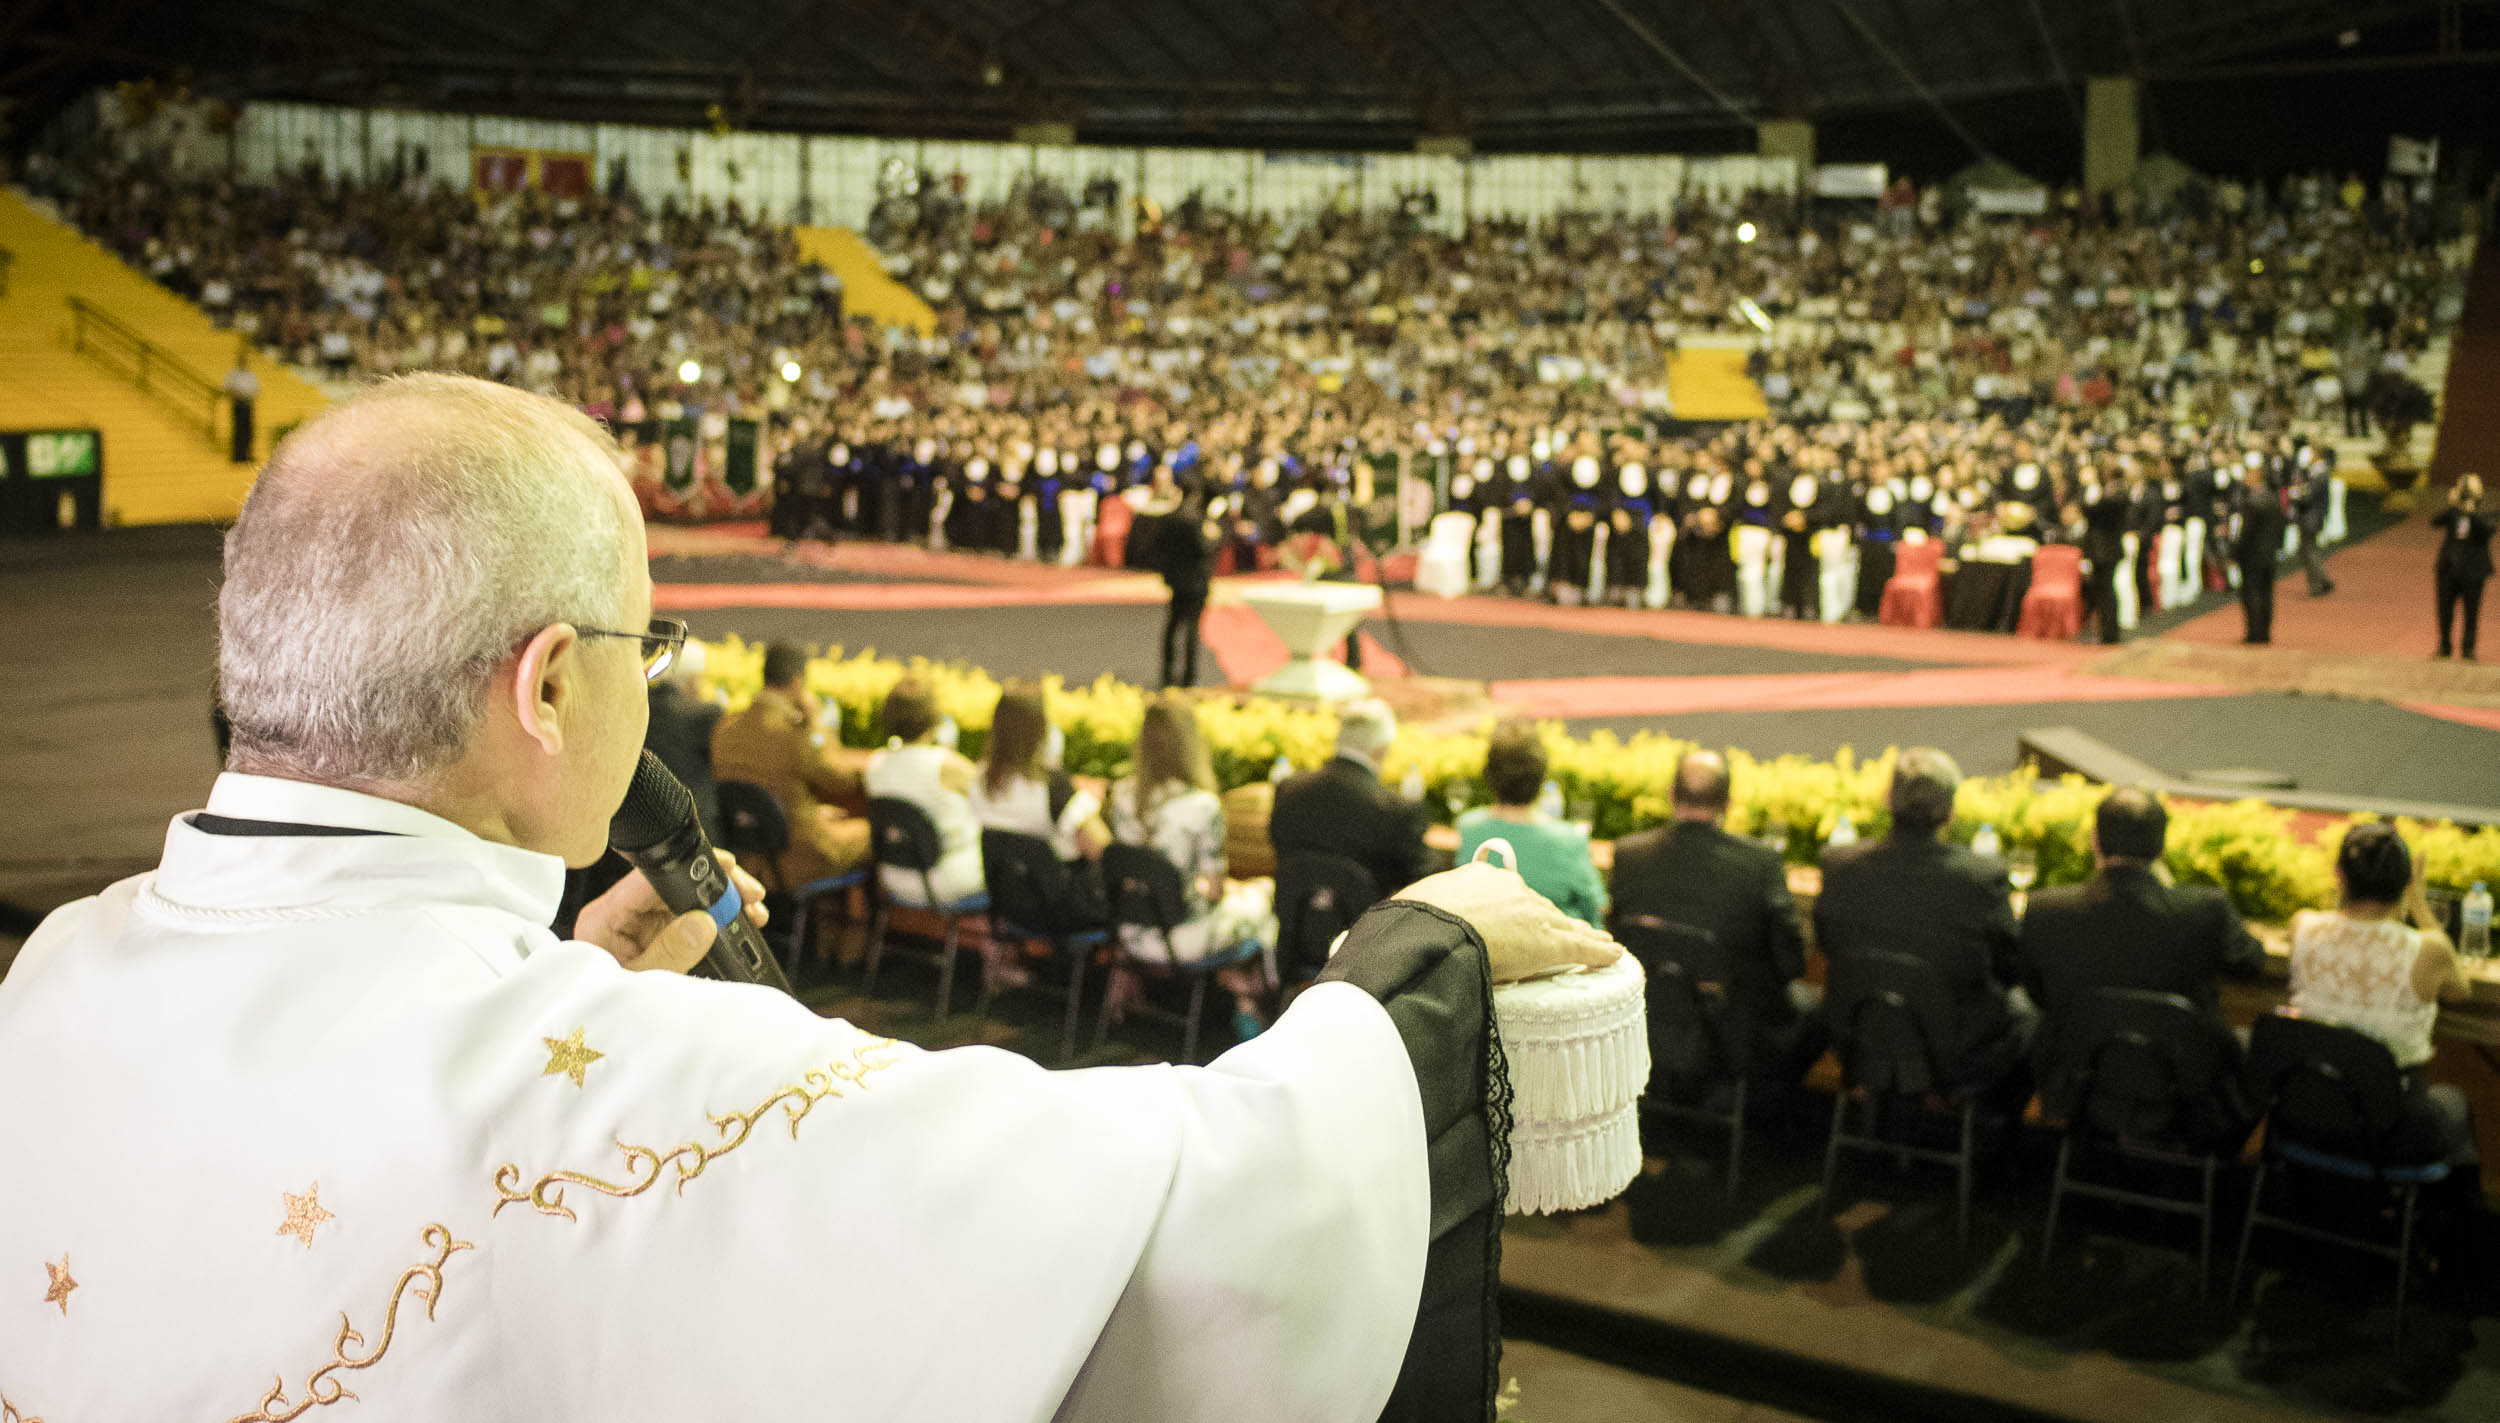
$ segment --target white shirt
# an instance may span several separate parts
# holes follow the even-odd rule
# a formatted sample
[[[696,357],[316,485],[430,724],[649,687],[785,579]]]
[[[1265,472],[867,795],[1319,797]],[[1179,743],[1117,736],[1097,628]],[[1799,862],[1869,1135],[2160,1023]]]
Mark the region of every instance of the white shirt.
[[[292,782],[225,775],[209,806],[227,817],[376,829],[377,835],[251,839],[172,824],[161,867],[48,917],[0,990],[0,1132],[21,1145],[1,1213],[0,1389],[20,1415],[99,1420],[233,1418],[353,1391],[357,1420],[872,1419],[1372,1419],[1387,1397],[1412,1327],[1430,1225],[1422,1116],[1411,1068],[1389,1016],[1359,989],[1322,983],[1272,1029],[1208,1067],[1051,1072],[987,1047],[929,1053],[869,1036],[767,989],[622,970],[606,952],[549,933],[563,866],[388,801]]]

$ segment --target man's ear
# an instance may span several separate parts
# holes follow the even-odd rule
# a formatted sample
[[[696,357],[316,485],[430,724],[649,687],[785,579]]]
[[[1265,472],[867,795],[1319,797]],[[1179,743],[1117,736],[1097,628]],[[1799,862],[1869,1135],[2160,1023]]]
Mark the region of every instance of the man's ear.
[[[555,623],[539,631],[522,648],[517,657],[509,689],[518,726],[547,756],[559,755],[565,747],[561,716],[576,691],[583,642],[571,624]]]

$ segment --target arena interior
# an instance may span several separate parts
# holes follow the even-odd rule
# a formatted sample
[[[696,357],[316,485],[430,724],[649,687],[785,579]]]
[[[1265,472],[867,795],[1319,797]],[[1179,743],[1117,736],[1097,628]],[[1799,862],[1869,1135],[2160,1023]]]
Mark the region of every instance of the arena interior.
[[[655,613],[691,633],[667,694],[731,725],[763,694],[766,645],[799,647],[828,787],[779,808],[860,857],[887,692],[928,682],[969,754],[1005,690],[1045,685],[1055,774],[1103,804],[1159,698],[1195,714],[1223,803],[1216,889],[1277,873],[1267,820],[1284,776],[1328,762],[1340,705],[1387,707],[1398,740],[1378,766],[1448,865],[1469,817],[1502,816],[1500,727],[1529,722],[1550,768],[1534,814],[1605,870],[1617,843],[1675,823],[1685,750],[1727,753],[1734,833],[1780,856],[1809,942],[1799,991],[1828,985],[1822,859],[1885,823],[1898,748],[1939,748],[1969,778],[1943,835],[2019,866],[2015,898],[2095,877],[2094,807],[2111,787],[2150,789],[2168,809],[2164,878],[2221,890],[2268,956],[2203,998],[2240,1030],[2302,995],[2302,915],[2333,916],[2349,827],[2395,817],[2450,937],[2471,938],[2475,884],[2500,880],[2500,645],[2475,643],[2500,466],[2500,7],[2483,0],[879,0],[130,2],[16,1],[0,21],[0,591],[24,679],[0,691],[0,974],[46,914],[148,870],[221,769],[217,615],[224,533],[287,436],[378,384],[438,372],[535,392],[595,420],[641,506]],[[1726,1122],[1730,1081],[1657,1078],[1637,1109],[1639,1164],[1587,1206],[1509,1216],[1499,1262],[1503,1420],[2500,1417],[2500,1241],[2473,1141],[2500,1155],[2500,969],[2466,952],[2412,1083],[2456,1088],[2474,1126],[2444,1196],[2327,1170],[2303,1217],[2389,1246],[2378,1254],[2243,1228],[2276,1125],[2164,1160],[2055,1091],[2042,1028],[2042,1091],[1954,1136],[1956,1092],[1875,1090],[1846,1040]],[[991,1044],[1060,1068],[1212,1058],[1284,1010],[1292,974],[1220,982],[1187,1031],[1101,1001],[1123,947],[881,904],[878,878],[797,900],[773,848],[736,844],[773,892],[773,942],[807,1006],[928,1047]],[[0,1258],[0,1413],[30,1328],[35,1262]],[[1832,1148],[1842,1103],[1894,1096],[1883,1132],[1945,1159]],[[2110,1146],[2101,1178],[2189,1209],[2050,1193]],[[869,937],[947,949],[885,964],[861,964]],[[1097,973],[1069,1003],[1045,994],[1068,958]],[[1649,961],[1651,1059],[1672,1056]]]

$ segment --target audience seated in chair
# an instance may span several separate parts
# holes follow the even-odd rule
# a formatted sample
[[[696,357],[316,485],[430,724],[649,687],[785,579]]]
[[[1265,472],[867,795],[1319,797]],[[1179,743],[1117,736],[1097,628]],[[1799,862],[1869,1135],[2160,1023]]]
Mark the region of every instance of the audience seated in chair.
[[[781,886],[796,886],[858,867],[869,858],[869,837],[866,819],[848,816],[836,803],[864,805],[862,773],[821,742],[818,702],[805,689],[806,652],[791,644],[775,642],[766,647],[763,685],[746,709],[721,721],[710,737],[710,759],[714,775],[764,786],[781,807],[790,829],[790,846],[773,869]],[[658,728],[656,689],[654,731]]]
[[[939,715],[933,686],[919,678],[905,677],[888,693],[880,716],[889,744],[868,759],[863,775],[868,796],[908,801],[929,817],[940,835],[941,857],[924,882],[921,874],[883,866],[879,885],[887,904],[927,908],[932,891],[939,904],[959,902],[983,891],[978,822],[968,800],[977,772],[972,764],[952,748],[951,723]]]
[[[2353,827],[2344,837],[2335,862],[2342,899],[2337,910],[2300,912],[2291,920],[2291,1010],[2305,1018],[2356,1029],[2387,1045],[2403,1075],[2409,1149],[2443,1158],[2479,1194],[2478,1157],[2466,1100],[2458,1087],[2425,1081],[2440,1000],[2463,999],[2471,992],[2466,968],[2427,902],[2422,864],[2392,824],[2376,823]]]
[[[1936,1045],[1950,1088],[1983,1088],[1993,1109],[2008,1117],[2019,1114],[2030,1093],[2027,1052],[2037,1020],[2036,1010],[2010,992],[2019,975],[2019,938],[2004,864],[1939,838],[1952,817],[1961,774],[1952,757],[1932,748],[1911,748],[1900,753],[1889,789],[1892,828],[1886,838],[1827,851],[1814,918],[1818,943],[1833,964],[1833,1001],[1825,1008],[1828,1021],[1844,1022],[1855,1005],[1841,1001],[1849,960],[1855,955],[1889,953],[1917,960],[1931,969],[1953,1008],[1948,1040]]]
[[[1729,1011],[1742,1032],[1735,1045],[1750,1078],[1783,1086],[1796,1084],[1821,1054],[1827,1038],[1818,1015],[1820,992],[1801,981],[1806,969],[1801,925],[1780,855],[1723,829],[1732,789],[1729,767],[1719,753],[1696,750],[1683,758],[1671,789],[1673,824],[1616,841],[1611,894],[1616,916],[1654,916],[1712,935],[1729,962]]]
[[[2231,1112],[2245,1114],[2236,1039],[2227,1034],[2217,991],[2217,977],[2253,978],[2264,972],[2265,952],[2219,888],[2173,886],[2160,865],[2166,842],[2167,813],[2158,797],[2140,788],[2121,788],[2106,795],[2096,810],[2093,840],[2097,872],[2089,882],[2040,890],[2031,897],[2021,924],[2020,981],[2042,1015],[2042,1044],[2058,1037],[2057,1026],[2101,988],[2130,989],[2177,995],[2197,1007],[2226,1044],[2219,1090]]]
[[[1600,927],[1606,920],[1607,893],[1591,862],[1588,834],[1583,828],[1553,822],[1535,806],[1547,776],[1548,754],[1535,725],[1517,720],[1496,727],[1488,746],[1485,775],[1495,805],[1463,814],[1457,824],[1461,837],[1458,861],[1468,863],[1488,840],[1499,838],[1511,846],[1515,868],[1527,884],[1572,917]]]
[[[1048,843],[1069,872],[1065,882],[1071,901],[1051,907],[1046,922],[1022,926],[1042,933],[1106,928],[1109,915],[1096,862],[1113,839],[1101,816],[1101,801],[1095,792],[1077,786],[1060,765],[1059,732],[1049,724],[1040,687],[1014,682],[1002,691],[995,709],[983,760],[968,796],[974,818],[982,827],[1030,836]],[[1017,975],[1010,969],[1005,982],[1012,987]]]
[[[1133,958],[1153,962],[1168,950],[1173,960],[1187,963],[1254,941],[1271,950],[1277,937],[1273,879],[1227,880],[1226,827],[1211,758],[1188,702],[1164,697],[1148,705],[1141,726],[1132,774],[1112,785],[1107,796],[1110,828],[1120,844],[1149,848],[1171,863],[1183,876],[1185,922],[1160,935],[1130,925],[1121,930],[1122,949]],[[1262,1002],[1276,986],[1272,954],[1218,970],[1217,982],[1234,996],[1236,1035],[1250,1037],[1266,1024]],[[1115,972],[1111,992],[1126,999],[1140,990],[1134,971],[1125,967]]]
[[[1379,768],[1396,737],[1396,718],[1383,703],[1366,699],[1341,708],[1335,756],[1317,769],[1287,778],[1277,788],[1269,829],[1281,868],[1285,858],[1306,852],[1338,856],[1364,868],[1381,894],[1393,895],[1428,872],[1428,854],[1423,838],[1430,818],[1426,808],[1380,783]]]

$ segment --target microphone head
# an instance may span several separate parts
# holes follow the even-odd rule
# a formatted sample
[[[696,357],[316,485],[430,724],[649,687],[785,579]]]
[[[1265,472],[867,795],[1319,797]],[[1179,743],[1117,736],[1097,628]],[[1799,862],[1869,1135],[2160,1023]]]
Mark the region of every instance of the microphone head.
[[[645,749],[624,800],[611,822],[611,845],[619,851],[628,855],[657,846],[696,822],[697,814],[692,795],[656,755]]]

